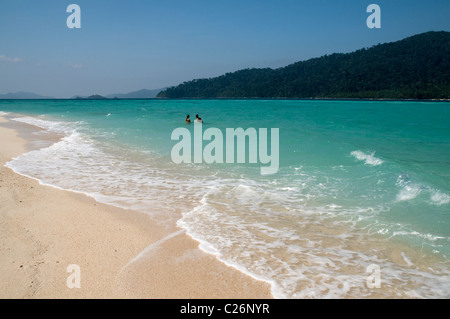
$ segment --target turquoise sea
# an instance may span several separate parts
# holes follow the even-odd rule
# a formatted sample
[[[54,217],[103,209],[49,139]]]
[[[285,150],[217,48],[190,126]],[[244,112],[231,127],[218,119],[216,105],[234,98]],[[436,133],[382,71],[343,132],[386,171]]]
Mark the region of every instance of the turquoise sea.
[[[0,115],[17,122],[32,124],[43,128],[35,136],[31,151],[6,164],[15,171],[54,186],[85,193],[105,203],[140,210],[152,216],[165,216],[200,242],[200,248],[215,255],[222,261],[256,278],[270,282],[275,298],[450,298],[450,102],[275,100],[0,100]],[[204,119],[203,129],[216,128],[225,134],[227,128],[268,128],[268,137],[273,128],[279,128],[279,168],[276,174],[261,176],[261,163],[173,163],[171,150],[178,142],[170,138],[176,128],[186,128],[194,135],[194,124],[185,124],[187,113],[194,119],[197,113]],[[63,138],[51,145],[44,136],[57,133]]]

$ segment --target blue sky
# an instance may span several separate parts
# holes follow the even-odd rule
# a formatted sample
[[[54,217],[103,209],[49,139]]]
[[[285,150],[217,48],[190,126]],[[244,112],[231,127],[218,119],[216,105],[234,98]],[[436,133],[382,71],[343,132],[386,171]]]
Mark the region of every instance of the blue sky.
[[[278,68],[295,62],[336,52],[348,52],[386,42],[396,41],[415,34],[430,31],[450,31],[450,0],[313,0],[261,0],[255,1],[237,0],[116,0],[1,0],[0,8],[0,93],[23,91],[64,98],[80,95],[124,93],[141,89],[154,89],[174,85],[196,78],[212,77],[245,68],[260,67]],[[373,2],[381,7],[381,29],[368,29],[366,7]],[[81,29],[69,29],[65,23],[69,15],[66,11],[67,6],[73,3],[81,7]]]

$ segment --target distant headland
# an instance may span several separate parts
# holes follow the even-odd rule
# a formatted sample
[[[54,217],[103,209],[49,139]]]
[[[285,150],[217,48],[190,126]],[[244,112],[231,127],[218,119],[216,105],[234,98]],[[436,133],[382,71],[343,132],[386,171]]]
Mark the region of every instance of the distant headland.
[[[380,99],[445,100],[450,99],[450,32],[429,32],[417,35],[395,42],[376,45],[370,48],[363,48],[355,52],[344,54],[336,53],[296,63],[277,69],[246,69],[207,79],[196,79],[164,90],[158,94],[158,98],[278,98],[345,99]]]

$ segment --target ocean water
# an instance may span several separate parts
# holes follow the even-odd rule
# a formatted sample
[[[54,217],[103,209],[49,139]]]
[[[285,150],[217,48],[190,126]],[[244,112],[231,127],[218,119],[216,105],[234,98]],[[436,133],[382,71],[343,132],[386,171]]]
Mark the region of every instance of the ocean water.
[[[100,201],[122,207],[136,209],[176,224],[199,242],[202,249],[217,256],[221,261],[271,285],[275,298],[450,298],[450,103],[424,102],[280,100],[114,100],[98,101],[60,100],[22,101],[0,100],[0,114],[12,120],[41,127],[29,152],[7,163],[14,171],[60,188],[86,193]],[[170,138],[176,128],[187,128],[194,138],[194,124],[187,125],[184,120],[188,113],[192,120],[197,113],[204,119],[202,129],[217,128],[226,136],[226,128],[267,128],[269,140],[273,128],[279,128],[279,168],[276,174],[261,175],[262,162],[247,163],[174,163],[170,154],[177,141]],[[46,135],[56,133],[63,139],[53,144],[44,141]],[[203,140],[203,148],[211,142]]]

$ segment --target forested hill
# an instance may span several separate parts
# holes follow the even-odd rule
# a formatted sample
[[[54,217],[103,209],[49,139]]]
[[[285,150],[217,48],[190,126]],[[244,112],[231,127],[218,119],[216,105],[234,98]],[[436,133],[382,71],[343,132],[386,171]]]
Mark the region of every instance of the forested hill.
[[[165,90],[159,93],[158,97],[165,98],[381,98],[404,99],[450,99],[450,32],[427,32],[395,42],[382,44],[345,54],[338,53],[295,63],[279,69],[245,69],[214,78],[193,80]]]

